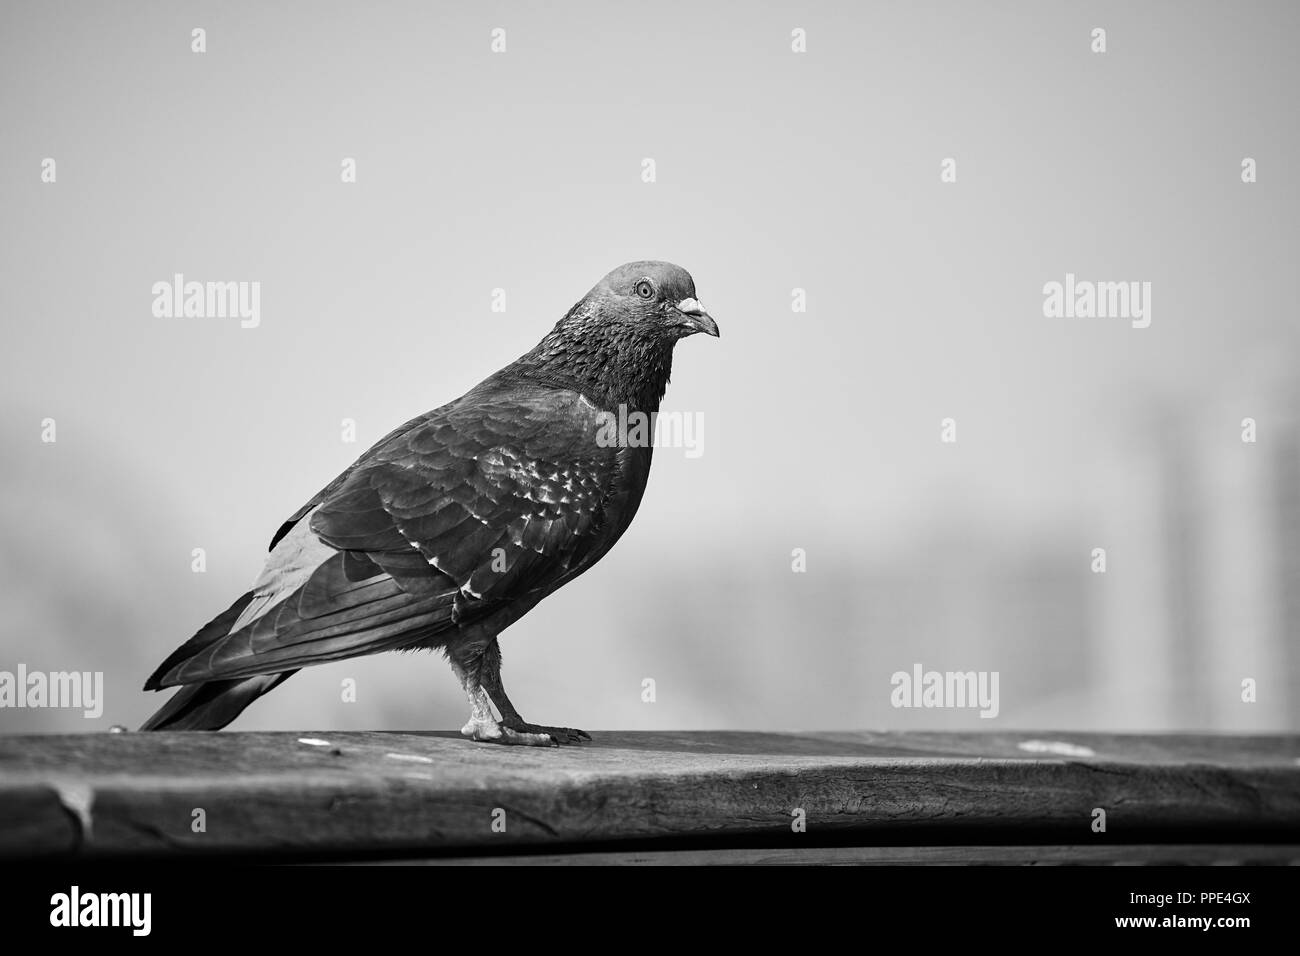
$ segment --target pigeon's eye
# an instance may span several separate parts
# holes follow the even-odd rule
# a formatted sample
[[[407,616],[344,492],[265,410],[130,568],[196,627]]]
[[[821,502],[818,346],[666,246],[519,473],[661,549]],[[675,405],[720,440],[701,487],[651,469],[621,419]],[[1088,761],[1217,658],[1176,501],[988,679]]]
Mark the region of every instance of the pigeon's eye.
[[[654,297],[654,288],[652,283],[647,279],[643,279],[638,281],[635,287],[635,292],[639,298],[648,300]]]

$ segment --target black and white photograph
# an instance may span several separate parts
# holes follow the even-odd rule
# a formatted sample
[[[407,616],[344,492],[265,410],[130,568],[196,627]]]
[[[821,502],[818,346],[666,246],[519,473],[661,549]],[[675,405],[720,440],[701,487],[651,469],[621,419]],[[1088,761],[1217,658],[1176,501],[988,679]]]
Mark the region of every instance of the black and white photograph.
[[[1285,919],[1277,896],[1250,887],[1300,863],[1300,313],[1292,286],[1300,257],[1300,5],[1281,1],[594,2],[6,1],[0,9],[0,355],[0,866],[30,875],[26,901],[5,900],[3,925],[107,940],[191,933],[209,883],[320,903],[334,892],[465,893],[463,867],[548,868],[547,884],[520,893],[562,913],[583,886],[618,891],[588,867],[711,871],[786,899],[792,866],[879,890],[881,910],[911,908],[921,866],[970,914],[1010,893],[1059,932],[1240,939]],[[488,910],[519,905],[506,875]]]

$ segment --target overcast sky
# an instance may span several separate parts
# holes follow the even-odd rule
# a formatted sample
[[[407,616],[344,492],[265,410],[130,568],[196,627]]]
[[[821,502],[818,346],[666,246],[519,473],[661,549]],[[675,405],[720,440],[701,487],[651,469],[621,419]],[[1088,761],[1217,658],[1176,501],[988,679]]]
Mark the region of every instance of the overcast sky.
[[[136,691],[156,662],[250,585],[277,525],[390,427],[455,397],[529,348],[603,274],[623,261],[658,257],[687,267],[723,335],[680,344],[665,405],[703,420],[703,455],[661,449],[639,519],[603,564],[505,634],[506,683],[530,720],[586,726],[913,726],[888,703],[888,674],[900,665],[1023,670],[1019,693],[1003,685],[1002,720],[1054,724],[1220,724],[1212,704],[1186,715],[1115,710],[1094,684],[1031,690],[1061,659],[1079,614],[1057,601],[1039,644],[930,643],[931,610],[955,588],[983,588],[991,562],[1032,596],[1034,555],[1051,554],[1088,575],[1088,551],[1118,519],[1096,487],[1100,469],[1116,492],[1171,418],[1208,460],[1240,452],[1239,421],[1249,414],[1279,432],[1295,425],[1296,82],[1300,11],[1294,4],[654,4],[53,4],[9,2],[0,13],[0,304],[3,314],[0,666],[105,669],[111,693],[104,722],[138,723],[159,701]],[[249,710],[237,727],[460,726],[465,706],[442,662],[392,657],[313,668]],[[1151,283],[1150,321],[1045,317],[1043,286],[1070,273],[1082,280]],[[154,316],[152,286],[179,273],[194,281],[260,282],[260,321]],[[349,675],[363,679],[359,704],[340,708],[337,687]],[[49,729],[57,716],[3,715],[10,728]],[[873,604],[854,590],[909,580],[916,593],[886,587]],[[809,552],[806,579],[789,570],[794,547]],[[1273,708],[1262,723],[1291,726],[1297,712]],[[653,709],[640,701],[643,677],[659,681]],[[41,443],[42,419],[57,420],[57,443]],[[943,418],[956,421],[957,443],[939,441]],[[1258,182],[1242,183],[1244,158],[1256,159]],[[1091,607],[1087,580],[1063,585]],[[491,52],[493,28],[505,29],[505,53]],[[356,183],[341,182],[344,159],[356,160]],[[208,570],[192,573],[191,552],[201,546]],[[192,52],[192,29],[205,30],[206,53]],[[1095,27],[1106,29],[1106,53],[1092,52]],[[343,419],[356,421],[356,443],[341,440]],[[506,311],[491,311],[493,289],[506,290]],[[44,159],[55,159],[56,182],[41,182]],[[792,51],[794,29],[806,30],[806,53]],[[1031,627],[1015,612],[999,630]]]

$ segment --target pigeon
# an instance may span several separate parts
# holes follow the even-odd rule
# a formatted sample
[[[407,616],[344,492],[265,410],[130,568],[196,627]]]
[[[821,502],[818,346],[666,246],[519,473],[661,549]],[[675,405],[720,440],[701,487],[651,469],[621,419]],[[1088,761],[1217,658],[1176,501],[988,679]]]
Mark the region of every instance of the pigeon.
[[[719,336],[718,325],[698,301],[692,276],[680,267],[663,261],[626,263],[608,274],[565,314],[536,347],[450,403],[414,418],[385,436],[287,519],[273,536],[265,568],[249,590],[165,659],[145,684],[145,691],[181,687],[141,730],[218,730],[304,666],[392,650],[441,649],[467,695],[471,713],[460,733],[476,741],[548,747],[592,739],[584,730],[527,723],[505,694],[498,635],[546,597],[599,562],[630,525],[645,491],[654,447],[642,429],[621,435],[613,423],[656,413],[666,389],[676,342],[695,333]]]

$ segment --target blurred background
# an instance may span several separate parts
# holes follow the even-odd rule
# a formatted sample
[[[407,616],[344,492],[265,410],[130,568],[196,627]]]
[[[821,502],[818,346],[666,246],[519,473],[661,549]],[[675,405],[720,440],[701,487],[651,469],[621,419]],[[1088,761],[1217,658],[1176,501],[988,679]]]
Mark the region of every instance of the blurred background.
[[[688,268],[723,337],[681,343],[665,406],[703,419],[702,455],[661,448],[638,519],[608,558],[502,635],[507,686],[528,719],[595,729],[1016,728],[1275,731],[1300,729],[1300,375],[1296,297],[1299,6],[1288,3],[888,3],[428,4],[7,2],[0,12],[0,299],[6,328],[0,358],[0,669],[103,671],[104,712],[0,709],[0,732],[82,731],[137,724],[163,701],[138,689],[161,658],[250,586],[277,525],[390,427],[452,399],[532,346],[605,272],[628,259],[665,258]],[[235,729],[451,729],[467,716],[460,690],[440,657],[392,654],[310,668],[247,710]],[[1151,323],[1043,317],[1043,285],[1070,272],[1082,279],[1151,282]],[[151,287],[177,273],[191,280],[261,282],[261,326],[245,330],[235,318],[155,318]],[[924,668],[1000,672],[1000,711],[894,709],[889,675]],[[956,420],[957,442],[940,442],[942,419]],[[340,182],[343,159],[356,159],[356,183]],[[1257,160],[1258,182],[1242,183],[1244,158]],[[206,30],[206,53],[191,52],[192,29]],[[944,159],[956,159],[957,182],[940,182]],[[505,29],[506,52],[491,53],[492,29]],[[43,159],[56,160],[57,182],[41,182]],[[1256,420],[1257,442],[1242,442],[1242,419]],[[1096,27],[1107,30],[1107,52],[1091,52]],[[806,30],[807,52],[791,51],[793,29]],[[1106,548],[1106,573],[1093,572],[1093,548]],[[506,312],[491,311],[493,289],[506,290]]]

